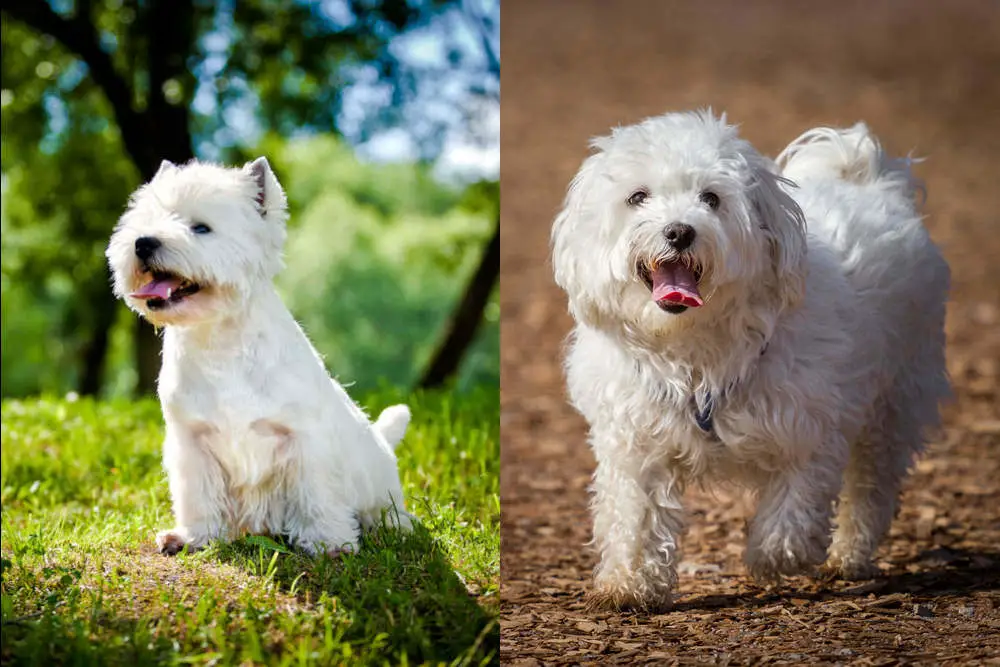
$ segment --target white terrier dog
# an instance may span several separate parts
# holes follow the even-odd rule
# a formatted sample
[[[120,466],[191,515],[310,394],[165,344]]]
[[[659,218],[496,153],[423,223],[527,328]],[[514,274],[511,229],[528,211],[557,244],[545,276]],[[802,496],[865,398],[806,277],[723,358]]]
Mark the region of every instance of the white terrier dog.
[[[950,394],[945,368],[943,326],[950,270],[920,222],[907,160],[889,161],[863,123],[847,130],[813,129],[792,143],[778,159],[781,170],[710,112],[658,116],[593,141],[594,150],[574,179],[552,232],[555,280],[567,293],[576,324],[566,362],[570,399],[589,422],[597,466],[593,488],[594,536],[601,555],[595,578],[595,600],[619,607],[657,608],[670,605],[684,523],[682,491],[693,482],[728,481],[754,491],[760,502],[748,527],[747,567],[758,580],[808,572],[829,558],[829,565],[849,578],[873,574],[872,556],[894,516],[900,485],[929,428],[939,424],[938,402]],[[831,548],[831,518],[840,495]]]
[[[402,439],[411,415],[403,404],[386,409],[374,425],[327,373],[320,358],[275,291],[272,282],[281,267],[287,215],[285,194],[264,157],[238,170],[194,162],[180,167],[164,162],[152,181],[135,192],[112,237],[106,254],[114,274],[114,292],[155,326],[164,327],[163,360],[158,386],[166,427],[164,460],[177,526],[157,536],[159,551],[172,555],[184,548],[199,549],[212,539],[229,539],[244,533],[282,534],[310,553],[350,551],[357,547],[361,527],[377,523],[385,510],[391,524],[409,529],[393,447]]]

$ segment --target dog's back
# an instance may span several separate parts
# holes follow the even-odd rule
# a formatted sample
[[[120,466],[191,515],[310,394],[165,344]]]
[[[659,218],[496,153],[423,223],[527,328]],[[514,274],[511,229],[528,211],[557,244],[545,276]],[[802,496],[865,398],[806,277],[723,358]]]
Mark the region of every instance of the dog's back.
[[[783,174],[799,186],[793,195],[805,212],[810,234],[833,248],[839,255],[845,275],[857,292],[860,304],[876,304],[883,316],[895,321],[897,327],[916,318],[925,327],[937,328],[942,325],[950,281],[949,267],[922,224],[917,200],[925,196],[924,186],[911,174],[911,158],[889,158],[874,136],[862,122],[848,129],[817,128],[806,132],[788,146],[777,159]]]
[[[859,123],[848,129],[816,128],[805,133],[789,145],[776,159],[784,175],[799,186],[793,194],[806,215],[811,244],[825,243],[838,254],[844,274],[856,292],[856,308],[876,325],[862,327],[869,334],[883,331],[884,339],[863,341],[873,356],[880,358],[897,392],[905,385],[905,392],[913,395],[907,405],[919,424],[936,425],[937,403],[950,394],[944,364],[944,317],[950,282],[950,269],[922,223],[918,202],[927,195],[922,183],[911,174],[911,158],[889,158],[866,125]]]

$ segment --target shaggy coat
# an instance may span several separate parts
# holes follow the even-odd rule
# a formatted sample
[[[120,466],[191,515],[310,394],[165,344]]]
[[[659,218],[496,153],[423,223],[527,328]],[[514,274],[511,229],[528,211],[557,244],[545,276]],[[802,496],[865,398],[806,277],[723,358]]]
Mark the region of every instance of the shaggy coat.
[[[685,521],[682,494],[693,483],[727,482],[752,490],[759,502],[749,526],[745,561],[752,575],[767,580],[810,571],[825,561],[846,577],[866,577],[873,572],[872,557],[894,515],[901,481],[924,444],[926,429],[939,425],[938,402],[950,394],[945,369],[943,328],[950,270],[920,222],[908,160],[889,160],[863,123],[846,130],[814,129],[793,142],[774,163],[761,155],[722,118],[702,112],[666,114],[599,138],[572,183],[552,230],[554,277],[567,294],[575,323],[565,367],[571,401],[590,423],[590,441],[598,462],[593,485],[594,538],[601,555],[595,576],[595,598],[619,607],[662,607],[670,604]],[[661,287],[664,262],[687,278]],[[672,229],[686,229],[682,250]]]

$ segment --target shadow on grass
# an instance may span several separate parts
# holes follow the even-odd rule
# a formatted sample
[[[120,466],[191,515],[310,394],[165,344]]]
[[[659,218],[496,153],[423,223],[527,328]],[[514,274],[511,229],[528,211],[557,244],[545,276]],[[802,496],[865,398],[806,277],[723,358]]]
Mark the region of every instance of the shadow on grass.
[[[499,664],[499,625],[495,617],[480,605],[451,566],[444,549],[425,528],[418,525],[410,535],[387,529],[365,533],[359,552],[335,558],[325,556],[314,558],[280,543],[249,538],[217,547],[215,557],[218,561],[246,570],[250,575],[269,578],[283,592],[311,604],[329,600],[346,617],[347,625],[341,640],[355,644],[362,652],[375,651],[381,659],[397,664],[404,654],[408,663]]]
[[[174,559],[150,552],[94,571],[84,562],[66,566],[23,567],[3,558],[3,614],[0,665],[147,665],[176,664],[179,657],[223,665],[262,664],[403,664],[498,665],[500,634],[495,608],[481,607],[449,563],[444,549],[425,528],[418,526],[411,535],[383,529],[365,536],[359,553],[338,558],[313,558],[267,538],[251,538],[210,547],[206,552]],[[36,612],[14,615],[10,594],[30,592],[37,601]],[[245,577],[224,574],[219,565],[244,571]],[[277,589],[277,599],[265,591]]]

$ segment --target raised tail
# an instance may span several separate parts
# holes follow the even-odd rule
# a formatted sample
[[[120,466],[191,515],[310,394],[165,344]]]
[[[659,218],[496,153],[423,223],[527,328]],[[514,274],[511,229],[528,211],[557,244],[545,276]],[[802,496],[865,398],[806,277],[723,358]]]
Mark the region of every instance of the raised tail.
[[[374,424],[374,428],[378,431],[393,449],[395,449],[404,436],[411,418],[411,413],[407,405],[399,404],[387,408],[383,410]]]
[[[910,157],[900,158],[888,158],[877,139],[863,122],[859,122],[850,128],[842,129],[819,127],[807,131],[788,145],[781,153],[776,160],[783,176],[797,182],[820,178],[833,178],[863,185],[879,182],[896,184],[911,197],[926,195],[922,182],[913,175],[911,169],[912,164],[921,160]]]

